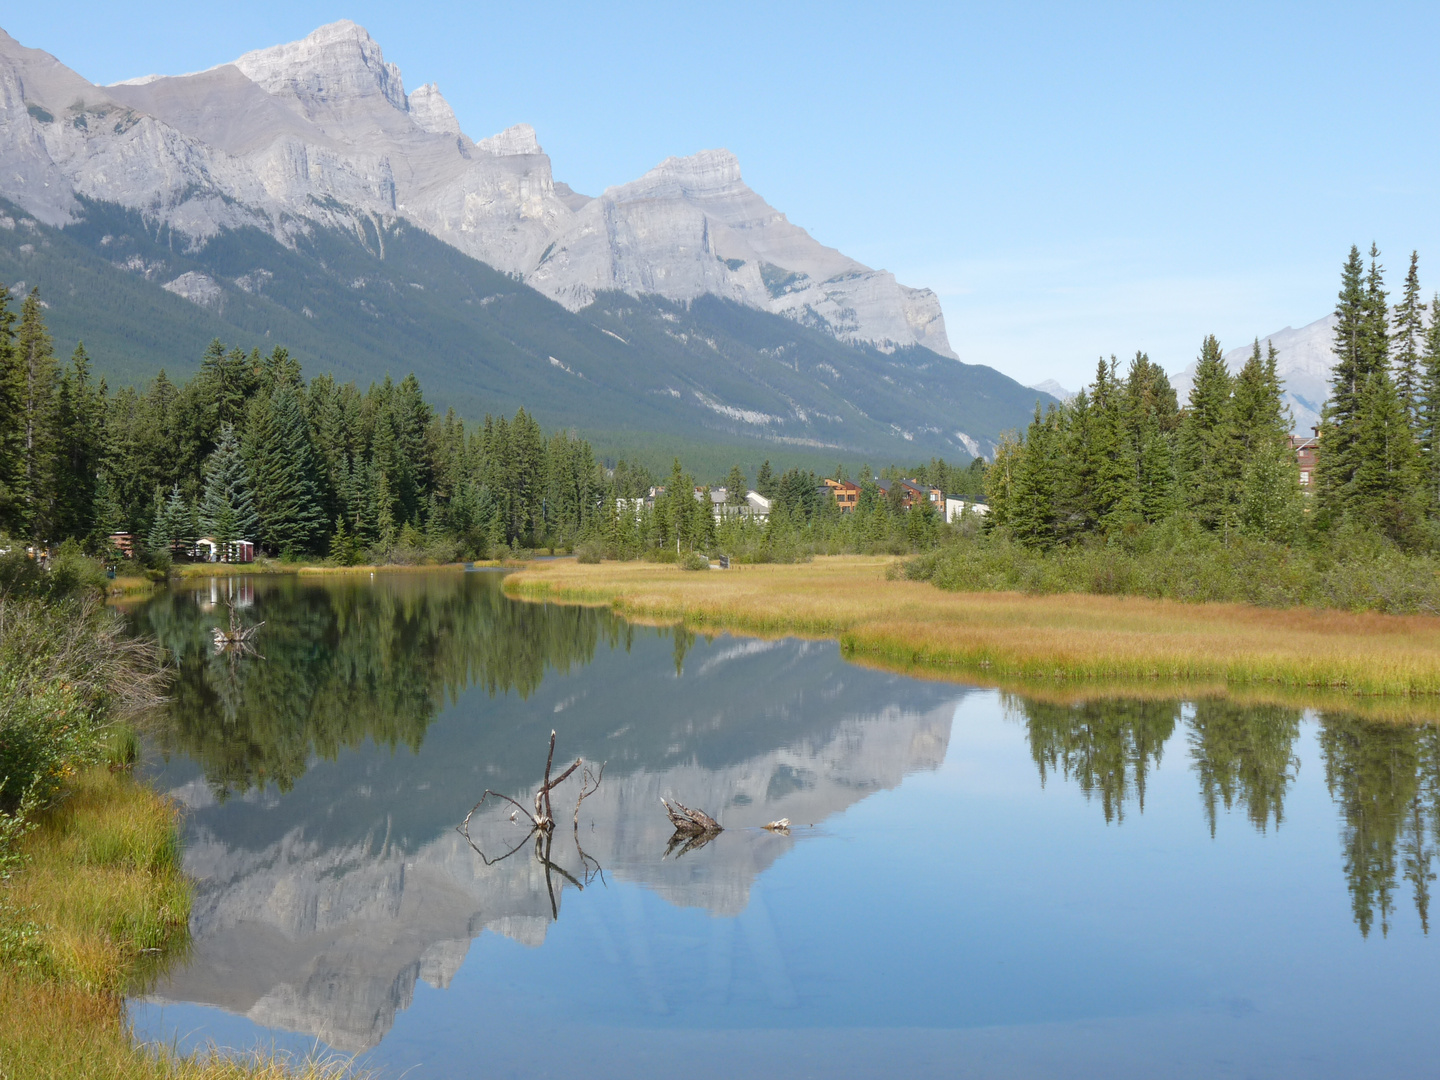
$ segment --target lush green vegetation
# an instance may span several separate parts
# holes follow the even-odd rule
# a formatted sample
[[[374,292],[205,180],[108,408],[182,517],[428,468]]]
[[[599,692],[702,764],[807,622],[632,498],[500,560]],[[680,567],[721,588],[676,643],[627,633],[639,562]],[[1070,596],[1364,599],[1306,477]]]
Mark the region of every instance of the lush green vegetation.
[[[184,1059],[135,1047],[124,1024],[123,995],[141,990],[185,940],[191,893],[181,871],[177,808],[130,776],[137,740],[124,721],[131,712],[157,704],[161,668],[156,647],[128,633],[119,614],[102,606],[103,571],[71,541],[44,571],[19,551],[0,556],[0,1071],[7,1077],[279,1077],[293,1074],[286,1062]],[[340,1068],[308,1063],[298,1075],[338,1076]]]
[[[161,372],[144,392],[95,383],[83,345],[63,368],[53,352],[40,297],[32,291],[17,316],[0,300],[0,530],[40,545],[71,537],[94,553],[104,553],[111,534],[131,533],[137,556],[161,567],[204,535],[222,544],[249,538],[273,555],[329,558],[344,565],[365,561],[447,561],[506,553],[510,547],[591,548],[616,558],[722,547],[748,559],[787,560],[818,551],[869,549],[912,551],[934,544],[943,527],[932,506],[910,515],[866,482],[859,513],[842,518],[813,473],[795,469],[776,477],[766,461],[755,474],[756,488],[775,499],[775,512],[765,525],[738,518],[716,525],[708,500],[696,498],[696,480],[676,463],[658,500],[649,498],[657,479],[643,466],[603,467],[588,442],[566,431],[547,435],[525,410],[468,428],[453,412],[437,416],[413,375],[360,388],[325,375],[304,382],[299,363],[283,348],[247,354],[212,341],[194,378],[178,385]],[[981,468],[956,469],[937,459],[917,471],[932,480],[977,491]],[[732,496],[742,499],[746,479],[737,466],[731,470]]]
[[[1006,440],[986,476],[991,508],[984,536],[970,536],[911,562],[904,574],[946,588],[1132,594],[1192,601],[1236,601],[1273,606],[1306,605],[1399,613],[1440,614],[1440,318],[1425,322],[1414,255],[1400,302],[1392,311],[1375,250],[1368,268],[1353,247],[1342,274],[1331,399],[1323,414],[1313,495],[1304,494],[1292,450],[1273,348],[1263,356],[1259,341],[1241,372],[1231,377],[1213,335],[1204,342],[1188,404],[1181,409],[1165,375],[1142,352],[1122,377],[1116,360],[1100,363],[1094,384],[1066,406],[1037,413],[1023,440]]]
[[[953,536],[945,545],[896,567],[894,573],[911,580],[929,581],[946,590],[1012,590],[1035,594],[1085,593],[1142,596],[1191,602],[1233,602],[1275,607],[1304,606],[1397,614],[1440,614],[1440,560],[1430,553],[1407,551],[1373,530],[1345,525],[1315,542],[1289,545],[1241,534],[1225,537],[1179,517],[1104,541],[1091,540],[1043,550],[1017,541],[1004,531]]]

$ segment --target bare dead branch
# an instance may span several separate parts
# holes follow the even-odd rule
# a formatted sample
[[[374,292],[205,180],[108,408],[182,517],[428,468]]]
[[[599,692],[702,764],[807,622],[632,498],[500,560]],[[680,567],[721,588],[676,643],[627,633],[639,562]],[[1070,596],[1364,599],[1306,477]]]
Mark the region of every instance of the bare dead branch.
[[[672,805],[662,797],[661,800],[666,809],[667,814],[677,833],[683,835],[697,835],[716,834],[723,831],[723,827],[712,817],[703,811],[687,807],[677,801]]]
[[[598,789],[606,763],[602,762],[598,773],[592,773],[588,765],[582,773],[581,784],[581,790],[577,798],[574,815],[574,826],[578,831],[578,816],[581,804],[585,798],[595,793]]]

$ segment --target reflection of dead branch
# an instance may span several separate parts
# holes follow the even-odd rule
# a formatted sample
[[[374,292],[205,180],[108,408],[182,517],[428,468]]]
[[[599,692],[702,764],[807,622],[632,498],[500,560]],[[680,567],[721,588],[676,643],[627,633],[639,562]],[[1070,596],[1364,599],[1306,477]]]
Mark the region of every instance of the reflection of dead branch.
[[[229,627],[228,631],[216,626],[213,631],[216,654],[229,651],[233,654],[255,655],[264,660],[255,648],[252,639],[258,631],[265,623],[262,621],[249,626],[243,625],[237,615],[233,602],[227,604],[229,611]]]
[[[673,805],[662,797],[661,801],[675,830],[667,846],[666,857],[678,850],[677,858],[706,845],[724,829],[713,817],[701,810],[690,808],[676,801]]]
[[[714,832],[706,833],[686,833],[678,831],[671,836],[663,857],[668,858],[672,853],[678,858],[689,852],[697,850],[705,846],[719,834]]]
[[[552,871],[582,890],[598,876],[604,881],[600,863],[585,852],[579,841],[578,821],[581,803],[599,789],[605,763],[595,772],[580,757],[555,777],[551,777],[557,732],[552,730],[543,780],[534,797],[533,812],[515,798],[487,789],[457,828],[488,867],[515,855],[533,835],[535,839],[534,855],[544,868],[553,917],[558,918],[558,906],[552,880]],[[510,822],[516,822],[520,814],[524,813],[527,830],[518,843],[503,854],[494,858],[488,857],[469,834],[472,817],[492,796],[517,808],[510,815]],[[576,849],[582,861],[582,882],[550,858],[555,834],[551,792],[582,766],[580,790],[575,807],[573,822]]]

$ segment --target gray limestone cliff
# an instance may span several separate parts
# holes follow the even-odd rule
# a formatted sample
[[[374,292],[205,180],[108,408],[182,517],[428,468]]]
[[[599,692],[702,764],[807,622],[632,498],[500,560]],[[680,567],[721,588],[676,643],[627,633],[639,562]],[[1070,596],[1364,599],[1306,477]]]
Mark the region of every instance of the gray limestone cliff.
[[[44,52],[23,47],[0,30],[0,194],[49,224],[65,224],[82,212],[78,197],[118,204],[202,243],[225,230],[255,226],[286,242],[315,227],[361,229],[361,222],[406,220],[479,260],[516,276],[574,311],[588,304],[599,290],[652,293],[677,301],[712,294],[799,320],[848,341],[889,349],[919,344],[953,358],[938,298],[821,245],[745,185],[735,156],[721,149],[667,160],[639,179],[589,198],[556,181],[533,129],[524,123],[476,142],[463,133],[453,110],[433,83],[406,94],[401,74],[363,28],[345,20],[320,28],[301,41],[256,51],[207,71],[171,77],[151,76],[107,87],[94,86]]]

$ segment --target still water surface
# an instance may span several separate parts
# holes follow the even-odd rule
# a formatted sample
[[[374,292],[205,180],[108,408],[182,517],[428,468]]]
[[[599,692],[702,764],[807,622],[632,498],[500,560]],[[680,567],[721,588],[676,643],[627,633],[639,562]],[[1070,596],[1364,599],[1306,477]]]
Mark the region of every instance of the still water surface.
[[[1432,1076],[1440,1059],[1440,957],[1428,929],[1440,818],[1440,740],[1436,730],[1219,701],[1057,704],[847,665],[833,643],[757,640],[633,626],[607,611],[510,602],[494,573],[435,573],[338,580],[222,579],[159,596],[135,616],[181,659],[179,690],[149,755],[156,782],[188,807],[185,867],[197,882],[188,956],[131,1008],[138,1035],[171,1044],[342,1051],[392,1077],[1076,1076]],[[570,829],[575,787],[557,790],[558,829],[546,859],[531,844],[489,867],[454,829],[487,787],[523,798],[539,784],[550,730],[559,731],[557,759],[607,762],[602,784]],[[670,851],[662,795],[710,810],[727,829],[703,848]],[[261,630],[262,660],[213,657],[208,630],[226,619],[227,594]],[[487,803],[472,831],[487,855],[501,854],[526,834]],[[787,836],[757,828],[782,816],[796,825]]]

